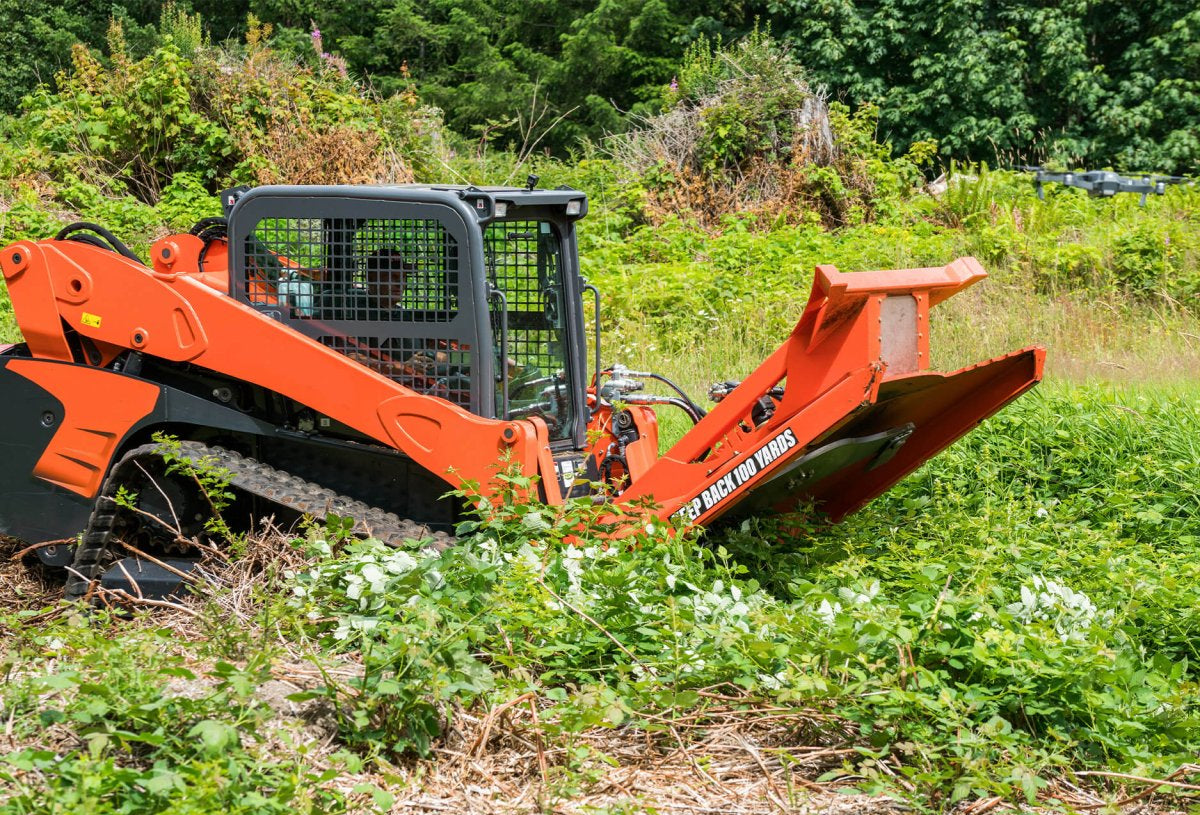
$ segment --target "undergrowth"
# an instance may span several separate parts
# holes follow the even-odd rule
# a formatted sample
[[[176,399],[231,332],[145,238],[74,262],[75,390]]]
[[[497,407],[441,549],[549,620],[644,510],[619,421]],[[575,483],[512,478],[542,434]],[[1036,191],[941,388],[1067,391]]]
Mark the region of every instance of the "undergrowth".
[[[198,668],[196,655],[183,652],[172,629],[129,629],[129,621],[98,616],[89,620],[75,615],[46,626],[29,624],[5,645],[3,706],[10,748],[0,761],[0,812],[9,813],[319,813],[345,811],[345,796],[326,786],[334,774],[309,766],[300,751],[287,760],[264,749],[276,730],[276,712],[254,694],[267,675],[268,654],[237,666],[219,659]]]
[[[958,178],[942,198],[924,196],[911,202],[897,216],[836,230],[810,225],[771,225],[750,216],[727,215],[719,230],[711,231],[676,217],[654,226],[635,227],[621,240],[609,239],[601,211],[593,223],[583,222],[581,260],[586,275],[604,286],[614,324],[632,336],[634,323],[650,330],[641,332],[664,342],[686,341],[699,322],[752,320],[765,336],[781,338],[796,315],[786,307],[806,301],[815,264],[832,264],[845,271],[944,265],[957,256],[977,256],[993,279],[982,286],[1006,286],[1050,300],[1071,295],[1116,296],[1133,303],[1171,301],[1181,308],[1194,308],[1200,291],[1200,193],[1190,189],[1174,190],[1139,207],[1135,198],[1092,200],[1079,191],[1051,192],[1047,202],[1038,201],[1029,180],[1013,172],[987,171],[977,179]],[[983,202],[961,203],[966,191],[984,185]],[[961,221],[953,212],[969,212]]]
[[[1075,389],[1029,397],[1011,407],[844,524],[833,528],[790,524],[784,533],[751,523],[703,542],[651,524],[617,545],[595,537],[605,520],[588,504],[551,508],[515,500],[521,479],[460,531],[460,544],[442,555],[350,539],[336,522],[298,542],[306,560],[281,579],[285,592],[256,599],[268,640],[306,649],[315,664],[359,664],[352,676],[333,670],[298,699],[323,698],[336,713],[337,740],[355,761],[387,764],[430,751],[455,715],[532,694],[541,701],[545,738],[562,745],[589,727],[659,730],[663,716],[700,715],[716,696],[833,714],[845,724],[827,736],[855,753],[825,775],[937,809],[968,797],[1054,801],[1054,780],[1088,768],[1163,778],[1200,751],[1195,643],[1200,623],[1196,548],[1200,538],[1200,481],[1195,468],[1200,422],[1195,394]],[[137,791],[133,812],[157,812],[172,795],[234,807],[207,786],[218,771],[271,791],[257,812],[291,799],[331,807],[335,797],[312,768],[256,754],[265,726],[253,689],[280,646],[248,645],[225,619],[203,643],[182,644],[149,632],[127,637],[101,620],[40,625],[34,619],[22,629],[7,663],[2,712],[18,736],[43,744],[10,752],[0,764],[8,788],[0,812],[50,812],[50,801],[86,793],[93,812]],[[196,699],[164,690],[169,681],[199,674],[190,651],[218,660]]]

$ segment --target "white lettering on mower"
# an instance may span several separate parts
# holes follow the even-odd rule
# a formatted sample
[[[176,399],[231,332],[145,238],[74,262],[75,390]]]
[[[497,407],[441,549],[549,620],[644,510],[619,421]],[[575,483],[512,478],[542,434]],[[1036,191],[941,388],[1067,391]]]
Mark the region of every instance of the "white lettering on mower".
[[[798,442],[792,430],[788,428],[768,441],[729,473],[723,475],[676,511],[673,515],[693,522],[716,506],[769,465],[797,446]]]

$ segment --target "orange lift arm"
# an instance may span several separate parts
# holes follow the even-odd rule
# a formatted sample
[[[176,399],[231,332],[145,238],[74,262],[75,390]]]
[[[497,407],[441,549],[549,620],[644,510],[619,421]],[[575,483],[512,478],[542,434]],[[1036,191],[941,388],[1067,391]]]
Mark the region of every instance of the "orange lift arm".
[[[170,361],[190,363],[276,391],[401,451],[455,487],[473,480],[487,493],[499,463],[508,453],[525,475],[539,475],[550,503],[561,502],[545,424],[538,420],[504,421],[481,418],[447,401],[410,390],[254,311],[189,274],[177,273],[159,263],[151,270],[115,253],[85,244],[67,241],[19,242],[6,248],[0,264],[31,352],[38,358],[71,361],[64,324],[93,342],[105,362],[123,349],[133,349]],[[83,410],[95,393],[55,393],[69,407],[73,403]],[[56,436],[47,455],[61,442]]]

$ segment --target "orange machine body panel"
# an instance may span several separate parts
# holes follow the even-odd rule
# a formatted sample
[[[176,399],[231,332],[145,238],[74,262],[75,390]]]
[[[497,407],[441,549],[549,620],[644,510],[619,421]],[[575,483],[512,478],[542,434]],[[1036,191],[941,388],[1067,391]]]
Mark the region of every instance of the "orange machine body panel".
[[[8,363],[8,369],[32,381],[59,400],[63,404],[64,416],[45,416],[44,422],[57,423],[58,427],[49,445],[39,460],[33,473],[36,477],[86,497],[96,496],[118,445],[137,422],[152,412],[159,397],[160,389],[149,382],[116,375],[103,370],[69,365],[56,365],[30,359],[15,359]]]

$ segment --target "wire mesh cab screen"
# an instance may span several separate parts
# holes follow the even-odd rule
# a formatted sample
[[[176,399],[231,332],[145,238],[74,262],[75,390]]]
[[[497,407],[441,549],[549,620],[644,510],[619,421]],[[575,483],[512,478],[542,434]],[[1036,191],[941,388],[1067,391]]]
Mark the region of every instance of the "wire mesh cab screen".
[[[478,366],[478,344],[473,314],[466,236],[462,221],[443,205],[317,197],[255,200],[259,217],[249,225],[235,262],[235,294],[257,309],[403,385],[421,393],[436,395],[478,413],[481,390],[472,386]]]
[[[503,302],[497,297],[490,301],[494,340],[498,347],[502,340],[502,328],[507,327],[507,350],[509,417],[520,418],[535,415],[546,420],[552,440],[570,438],[574,429],[574,407],[572,375],[567,346],[569,334],[562,265],[562,250],[558,232],[552,223],[538,220],[492,222],[484,230],[485,254],[490,284],[504,294]],[[503,392],[497,389],[496,414],[502,415]],[[501,314],[501,301],[507,310]]]

